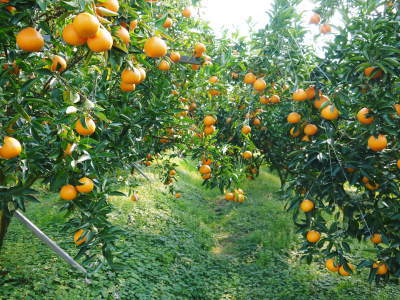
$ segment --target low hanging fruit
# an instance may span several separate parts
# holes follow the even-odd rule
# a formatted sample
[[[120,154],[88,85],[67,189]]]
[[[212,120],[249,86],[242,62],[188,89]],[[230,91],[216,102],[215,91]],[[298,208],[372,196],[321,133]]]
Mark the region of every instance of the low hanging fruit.
[[[313,210],[314,208],[314,203],[310,200],[306,199],[302,201],[300,205],[300,209],[304,212],[309,212]]]
[[[320,239],[321,235],[318,231],[312,230],[310,231],[308,231],[306,235],[307,240],[311,243],[317,243]]]
[[[80,185],[75,186],[78,191],[78,192],[83,193],[87,193],[91,192],[94,188],[94,184],[92,180],[90,178],[84,177],[78,180],[82,184]]]
[[[60,56],[56,55],[55,55],[52,60],[52,64],[50,68],[50,70],[54,72],[56,71],[61,72],[65,70],[67,66],[67,64],[64,58]]]
[[[368,148],[372,149],[371,150],[376,152],[384,150],[387,146],[388,143],[385,135],[379,134],[378,137],[372,136],[368,139]]]
[[[16,39],[16,40],[18,47],[25,51],[30,52],[37,52],[42,50],[44,46],[44,41],[43,37],[35,28],[29,27],[22,30],[17,34]]]
[[[141,74],[139,70],[135,68],[131,68],[133,69],[124,69],[122,73],[121,74],[121,79],[124,83],[133,84],[139,84],[141,81]]]
[[[88,38],[87,43],[88,47],[94,52],[104,52],[112,49],[113,44],[113,40],[111,35],[106,29],[100,28],[95,34],[95,35]]]
[[[296,112],[294,112],[290,113],[287,117],[287,121],[290,123],[294,124],[300,122],[301,118],[301,115],[300,114]]]
[[[327,120],[334,120],[338,118],[339,116],[339,112],[336,108],[336,107],[331,104],[332,105],[327,105],[326,107],[321,110],[321,117]]]
[[[368,117],[367,115],[371,112],[370,111],[368,108],[362,108],[357,114],[357,118],[360,123],[363,124],[367,124],[365,125],[371,124],[374,120],[375,119],[371,116]]]
[[[251,131],[251,127],[247,125],[244,125],[241,130],[241,132],[245,135],[249,134]]]
[[[144,49],[144,51],[147,56],[153,58],[166,56],[168,48],[166,44],[161,38],[155,36],[150,38],[145,42]]]
[[[303,89],[299,89],[297,90],[293,93],[292,98],[295,101],[301,101],[299,102],[307,100],[308,96],[307,98],[307,94]]]
[[[351,276],[352,274],[352,272],[348,272],[343,265],[339,267],[339,274],[343,276]],[[348,263],[347,265],[350,270],[353,271],[355,270],[355,266],[351,264]]]
[[[204,175],[204,174],[208,174],[211,173],[211,169],[210,166],[206,165],[201,165],[199,169],[199,172]]]
[[[81,229],[76,232],[75,233],[73,239],[74,239],[74,243],[78,246],[79,246],[87,241],[87,236],[86,238],[85,233],[83,229]]]
[[[22,147],[20,143],[17,139],[7,136],[3,138],[3,144],[0,148],[0,158],[7,159],[11,159],[16,157],[19,156],[22,151]]]
[[[85,124],[86,126],[84,127],[79,118],[75,124],[75,130],[76,130],[78,134],[85,136],[91,135],[95,132],[96,126],[94,122],[91,118],[87,117],[85,117]]]
[[[83,37],[80,36],[76,31],[73,25],[74,24],[69,24],[67,25],[66,25],[62,33],[63,40],[68,44],[74,46],[79,46],[83,45],[87,42],[87,38]]]
[[[70,185],[64,185],[61,189],[59,194],[61,199],[66,200],[74,200],[77,196],[78,194],[76,189],[73,185],[69,184]]]
[[[325,263],[325,265],[328,270],[332,272],[338,272],[340,267],[335,264],[335,260],[333,259],[327,259]]]

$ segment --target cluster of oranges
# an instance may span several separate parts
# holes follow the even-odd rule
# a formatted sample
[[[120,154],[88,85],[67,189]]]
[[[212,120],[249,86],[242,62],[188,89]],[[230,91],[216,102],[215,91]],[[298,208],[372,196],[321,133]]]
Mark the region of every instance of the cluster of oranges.
[[[203,120],[204,127],[203,131],[205,135],[210,135],[214,133],[216,129],[214,125],[216,124],[217,120],[216,118],[210,115],[207,115]]]
[[[267,86],[267,85],[264,79],[262,78],[258,78],[252,73],[250,72],[245,75],[244,80],[243,80],[245,84],[252,84],[254,89],[257,91],[261,92],[265,90]]]
[[[314,24],[316,25],[320,24],[321,18],[321,17],[318,13],[314,13],[310,18],[310,24]],[[320,27],[320,33],[325,34],[327,34],[331,32],[332,30],[331,26],[328,24],[322,24]]]
[[[84,177],[79,179],[79,183],[81,183],[81,185],[79,185],[75,186],[70,184],[66,185],[63,186],[60,190],[59,194],[61,199],[66,200],[73,200],[78,197],[78,192],[81,193],[87,193],[91,192],[94,188],[94,183],[91,179],[87,177]]]
[[[225,193],[225,199],[228,201],[230,201],[242,203],[244,202],[246,198],[243,190],[239,188],[240,189],[236,189],[232,192],[229,192]]]
[[[209,159],[204,159],[202,160],[202,164],[199,168],[199,171],[201,175],[204,180],[210,179],[212,176],[211,172],[212,172],[210,165],[211,165],[211,160]]]
[[[135,90],[137,84],[139,84],[145,80],[146,76],[146,71],[141,67],[137,67],[139,68],[132,67],[134,68],[128,68],[124,70],[121,74],[121,82],[120,86],[121,90],[125,92],[129,92]]]

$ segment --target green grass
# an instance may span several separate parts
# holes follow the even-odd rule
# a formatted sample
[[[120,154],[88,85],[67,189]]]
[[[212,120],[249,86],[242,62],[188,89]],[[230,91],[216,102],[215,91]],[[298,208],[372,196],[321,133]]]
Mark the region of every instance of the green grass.
[[[204,190],[194,165],[180,160],[178,188],[184,197],[175,200],[151,173],[152,182],[148,182],[141,178],[135,178],[142,182],[137,191],[141,199],[136,203],[122,197],[115,197],[111,200],[117,209],[110,217],[114,223],[121,225],[127,230],[127,235],[121,238],[119,245],[126,268],[118,273],[103,271],[98,273],[88,282],[72,270],[15,220],[11,225],[3,251],[0,256],[0,298],[11,299],[200,299],[400,299],[400,289],[394,285],[379,287],[365,283],[366,273],[343,279],[327,272],[320,264],[306,265],[299,261],[296,249],[298,238],[294,232],[291,216],[283,208],[283,204],[278,199],[279,179],[265,171],[261,172],[260,177],[243,185],[248,197],[244,204],[226,202],[217,190]],[[31,204],[27,216],[72,255],[77,252],[71,240],[71,233],[62,232],[63,217],[58,211],[54,195],[43,192],[42,199],[49,199],[40,204]],[[122,192],[129,187],[121,187]]]

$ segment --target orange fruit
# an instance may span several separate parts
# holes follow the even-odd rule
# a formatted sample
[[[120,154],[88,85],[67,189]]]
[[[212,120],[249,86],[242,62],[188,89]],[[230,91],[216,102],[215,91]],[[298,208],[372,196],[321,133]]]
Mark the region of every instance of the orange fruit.
[[[158,68],[159,70],[164,71],[168,71],[170,69],[170,65],[168,61],[164,60],[163,60],[159,63]]]
[[[369,67],[364,70],[364,74],[366,77],[370,77],[373,72],[374,72],[376,68],[374,67]],[[373,79],[378,79],[378,78],[382,77],[383,73],[381,69],[380,71],[378,68],[378,70],[374,75],[372,78]]]
[[[211,89],[207,92],[212,96],[217,96],[221,94],[221,92],[215,89]]]
[[[397,162],[397,166],[400,170],[400,158]]]
[[[138,20],[132,20],[130,23],[129,27],[129,31],[131,31],[135,30],[138,24]]]
[[[94,184],[92,180],[90,178],[84,177],[80,179],[79,178],[79,183],[80,181],[81,185],[75,186],[78,191],[78,192],[83,193],[87,193],[91,192],[94,188]]]
[[[327,24],[323,24],[322,26],[321,24],[320,31],[323,34],[327,34],[331,32],[331,26]]]
[[[216,119],[212,116],[206,116],[203,121],[204,125],[206,126],[210,126],[215,124],[216,123]]]
[[[377,233],[374,233],[370,239],[372,243],[377,244],[382,243],[382,235]]]
[[[339,268],[340,267],[335,264],[335,260],[333,259],[327,259],[325,263],[326,268],[330,271],[333,272],[338,272]]]
[[[205,126],[204,129],[204,134],[209,135],[213,134],[215,131],[216,130],[214,126],[212,125],[210,126]]]
[[[400,116],[400,104],[395,104],[394,107],[398,116]]]
[[[376,272],[377,275],[385,275],[389,270],[388,271],[388,266],[384,263],[379,262],[375,262],[372,267],[375,269],[377,269]]]
[[[81,13],[74,17],[74,19],[72,24],[76,32],[80,37],[85,38],[91,37],[95,35],[100,28],[100,23],[96,17],[86,12]]]
[[[311,140],[309,136],[306,135],[302,137],[301,140],[303,142],[310,142]]]
[[[300,205],[300,209],[304,212],[309,212],[313,210],[315,206],[313,202],[310,200],[306,199],[302,201]]]
[[[130,198],[130,200],[134,202],[139,200],[139,196],[135,193],[133,193]]]
[[[323,104],[324,103],[328,101],[329,101],[329,97],[328,97],[324,95],[320,95],[319,99],[315,99],[314,103],[314,107],[318,109],[320,109]]]
[[[146,72],[144,68],[140,67],[136,68],[139,70],[141,77],[140,82],[143,82],[146,78]]]
[[[87,38],[81,37],[76,31],[73,25],[74,24],[67,24],[63,30],[62,35],[63,39],[67,44],[75,46],[79,46],[83,45],[87,42]]]
[[[127,46],[130,42],[130,36],[128,30],[122,26],[120,26],[116,32],[116,34]]]
[[[296,112],[292,112],[288,115],[287,120],[288,122],[293,124],[296,123],[300,122],[301,119],[301,115]]]
[[[351,276],[351,273],[346,271],[343,265],[339,267],[339,274],[343,276]],[[355,266],[349,263],[347,264],[349,268],[353,271],[355,270]]]
[[[256,117],[253,121],[253,123],[255,126],[259,126],[261,124],[261,120],[257,118]]]
[[[77,196],[77,192],[76,188],[72,185],[68,184],[69,185],[64,185],[61,189],[59,193],[61,199],[66,200],[74,200]]]
[[[315,98],[315,87],[314,85],[310,85],[305,91],[307,95],[307,99],[309,100],[313,100],[311,99]]]
[[[265,90],[267,85],[264,79],[260,78],[256,80],[253,84],[253,88],[258,91],[262,91]]]
[[[269,98],[269,102],[272,103],[279,103],[280,101],[280,97],[277,95],[273,95]]]
[[[181,199],[181,194],[180,193],[176,193],[175,196],[175,198],[179,199],[180,197]]]
[[[371,124],[374,120],[374,118],[372,117],[367,117],[367,116],[370,112],[371,111],[367,108],[362,108],[357,114],[357,118],[360,123],[365,124]]]
[[[170,58],[174,63],[175,61],[175,63],[180,61],[181,57],[180,53],[176,52],[171,52],[170,57]]]
[[[202,164],[205,165],[211,165],[212,164],[212,160],[209,158],[205,159],[207,158],[203,158],[202,160]]]
[[[204,53],[206,52],[206,46],[202,43],[197,43],[195,46],[195,47],[194,51],[196,55],[200,56]]]
[[[135,68],[131,69],[124,69],[122,73],[121,74],[121,79],[124,83],[131,84],[139,84],[141,81],[141,74],[139,70]]]
[[[11,13],[17,10],[16,9],[14,6],[5,6],[5,9],[9,11]],[[0,3],[8,3],[11,1],[9,0],[0,0]]]
[[[366,186],[366,188],[372,191],[374,191],[378,189],[379,189],[380,185],[375,183],[376,184],[372,183],[368,183],[364,186]]]
[[[229,192],[225,194],[225,199],[228,201],[233,201],[235,197],[235,195],[233,193]]]
[[[126,83],[123,81],[121,81],[120,86],[121,90],[125,92],[129,92],[134,91],[136,87],[135,84]]]
[[[182,15],[187,18],[191,17],[192,13],[191,9],[190,8],[186,8],[182,11]]]
[[[106,1],[96,4],[96,6],[100,6],[105,8],[109,10],[114,12],[118,12],[119,8],[119,4],[118,0],[106,0]]]
[[[100,28],[95,34],[94,36],[88,38],[87,43],[88,47],[94,52],[103,52],[107,51],[111,49],[113,45],[113,40],[111,35],[106,29]]]
[[[176,171],[173,169],[169,171],[169,176],[170,176],[172,177],[176,175]]]
[[[315,243],[319,241],[321,236],[321,235],[318,231],[312,230],[310,231],[308,231],[306,236],[307,240],[311,243]]]
[[[216,76],[212,76],[209,78],[209,82],[212,83],[214,83],[218,82],[218,77]]]
[[[307,93],[302,89],[298,89],[293,93],[292,98],[295,101],[303,101],[307,100]]]
[[[308,136],[312,136],[316,134],[318,131],[318,127],[316,125],[312,124],[307,124],[304,128],[304,134]]]
[[[19,156],[22,151],[22,147],[20,143],[17,139],[7,136],[3,138],[3,144],[0,148],[0,158],[9,159]]]
[[[299,136],[301,132],[300,133],[300,129],[295,129],[295,127],[294,127],[290,129],[290,135],[293,137],[297,137]]]
[[[194,64],[191,65],[192,70],[195,70],[196,71],[200,69],[200,65]]]
[[[260,95],[259,102],[263,104],[267,104],[270,103],[270,99],[265,96],[261,96]]]
[[[211,173],[211,169],[209,165],[201,165],[199,169],[199,172],[204,175],[205,174],[207,174]]]
[[[251,131],[251,127],[247,125],[244,125],[241,130],[242,133],[246,135],[250,133]]]
[[[388,143],[385,135],[379,134],[377,138],[374,136],[370,136],[370,138],[368,140],[368,146],[372,151],[376,151],[375,152],[384,150],[387,146],[387,142]]]
[[[314,24],[318,25],[320,22],[321,18],[319,14],[318,13],[314,13],[311,17],[309,22],[310,24]]]
[[[66,149],[64,150],[64,154],[66,155],[70,155],[68,156],[72,155],[72,153],[75,149],[76,148],[76,144],[72,144],[68,143]]]
[[[75,124],[75,130],[76,130],[78,134],[85,136],[91,135],[95,132],[96,126],[94,122],[91,118],[87,117],[85,117],[85,120],[86,126],[84,127],[81,122],[80,119],[77,120]]]
[[[172,19],[168,17],[167,17],[164,22],[163,25],[164,28],[170,28],[172,25]]]
[[[74,243],[78,246],[79,246],[87,241],[87,237],[86,236],[82,237],[84,234],[85,233],[83,229],[79,229],[81,230],[76,231],[73,238],[74,239]]]
[[[18,47],[25,51],[30,52],[36,52],[42,50],[44,46],[44,40],[42,35],[35,29],[31,27],[27,27],[19,32],[16,37],[16,40]]]
[[[207,173],[209,174],[203,174],[202,177],[204,180],[210,179],[212,177],[211,173]]]
[[[67,64],[64,58],[60,56],[56,55],[55,55],[52,60],[52,64],[50,68],[51,70],[51,71],[55,72],[56,71],[61,72],[65,70],[67,66]]]
[[[331,105],[327,105],[326,107],[321,110],[321,117],[327,120],[334,120],[338,118],[339,114],[339,112],[334,105],[330,104]]]
[[[253,155],[250,151],[246,151],[242,153],[242,157],[245,159],[250,159],[254,156]]]
[[[166,44],[161,38],[155,36],[150,38],[145,42],[144,49],[144,51],[146,55],[152,58],[165,56],[167,53],[168,48]]]
[[[368,178],[364,176],[365,177],[362,177],[361,181],[366,184],[370,181],[369,180]]]
[[[254,83],[256,80],[256,76],[252,73],[247,73],[244,78],[244,83],[249,84],[254,84]]]

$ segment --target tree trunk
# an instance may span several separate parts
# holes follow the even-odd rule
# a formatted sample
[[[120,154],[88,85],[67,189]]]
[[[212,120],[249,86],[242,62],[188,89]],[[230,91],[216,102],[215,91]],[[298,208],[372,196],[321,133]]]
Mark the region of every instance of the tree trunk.
[[[9,225],[11,220],[11,216],[9,211],[8,211],[7,207],[3,207],[5,206],[4,204],[2,208],[0,208],[0,253],[3,245],[3,244],[7,231]]]

